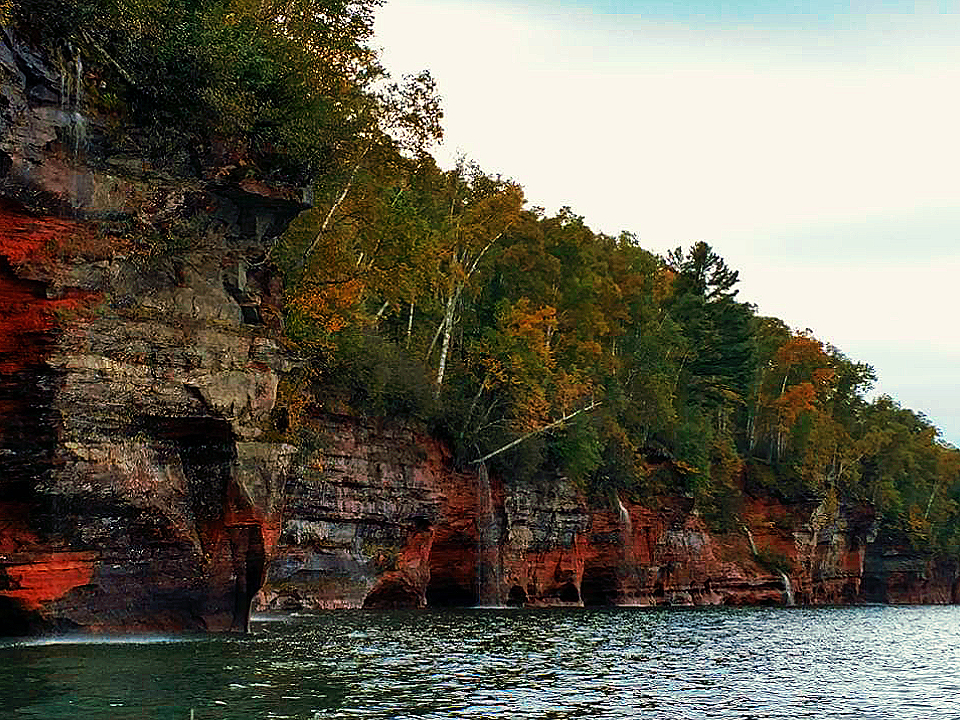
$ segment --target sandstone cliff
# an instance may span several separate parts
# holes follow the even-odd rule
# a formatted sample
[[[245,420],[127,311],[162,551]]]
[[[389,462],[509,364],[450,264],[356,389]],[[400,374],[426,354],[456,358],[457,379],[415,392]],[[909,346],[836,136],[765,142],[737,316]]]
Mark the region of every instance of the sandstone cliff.
[[[288,485],[279,544],[256,605],[263,610],[310,610],[341,607],[400,607],[468,605],[492,601],[509,605],[652,605],[845,604],[872,601],[938,603],[957,601],[958,576],[956,564],[931,562],[891,544],[875,544],[875,520],[865,508],[834,508],[817,501],[794,505],[761,498],[749,499],[739,527],[727,532],[711,531],[685,498],[672,497],[642,504],[620,497],[590,498],[574,485],[557,478],[522,482],[492,478],[489,508],[481,478],[455,470],[443,446],[409,425],[371,421],[344,415],[324,415],[316,419],[325,441]]]
[[[797,603],[957,602],[957,563],[934,563],[894,542],[876,543],[873,519],[863,510],[812,504],[792,506],[761,498],[750,499],[738,527],[713,533],[684,497],[633,502],[629,497],[588,498],[579,487],[555,477],[523,482],[457,470],[444,446],[416,425],[315,410],[310,420],[320,439],[317,448],[294,447],[277,440],[278,388],[292,364],[280,347],[281,283],[263,260],[265,249],[306,204],[299,189],[265,185],[242,176],[226,157],[150,159],[137,132],[77,101],[79,87],[65,94],[64,72],[5,33],[0,38],[0,499],[0,634],[49,630],[243,630],[252,603],[265,610],[477,604],[783,604],[793,595]]]
[[[108,118],[83,113],[64,99],[62,72],[6,34],[0,37],[0,165],[4,203],[0,208],[0,294],[4,307],[0,332],[0,631],[19,632],[46,627],[104,629],[243,629],[250,599],[260,585],[265,559],[276,543],[279,524],[277,502],[293,448],[261,442],[262,427],[274,406],[282,362],[277,344],[278,283],[269,273],[248,264],[302,207],[299,193],[230,180],[213,165],[205,177],[184,173],[174,162],[154,167],[138,151],[136,133],[115,133]],[[172,223],[188,223],[198,241],[187,252],[166,252]]]

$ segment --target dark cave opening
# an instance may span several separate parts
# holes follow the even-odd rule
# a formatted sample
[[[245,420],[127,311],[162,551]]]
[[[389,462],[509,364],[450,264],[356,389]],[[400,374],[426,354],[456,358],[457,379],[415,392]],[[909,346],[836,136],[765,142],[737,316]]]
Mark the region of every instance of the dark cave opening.
[[[599,566],[587,566],[584,570],[584,574],[581,584],[580,593],[584,606],[607,606],[614,605],[619,593],[619,583],[615,572],[612,568]]]
[[[426,589],[426,599],[429,607],[470,607],[479,604],[478,577],[478,553],[475,540],[461,533],[454,533],[447,537],[433,542],[430,555],[430,579]]]
[[[514,585],[510,589],[507,600],[507,605],[511,606],[522,607],[528,602],[528,597],[526,592],[520,585]]]
[[[449,575],[442,575],[436,577],[432,577],[426,589],[426,598],[428,606],[435,607],[470,607],[479,604],[479,596],[474,587],[465,586],[461,581]]]
[[[580,593],[577,588],[571,581],[561,586],[557,594],[557,595],[561,602],[568,603],[579,603],[581,599]]]
[[[389,581],[383,583],[368,594],[363,603],[363,609],[396,609],[415,608],[421,605],[419,592],[414,588],[400,581]]]

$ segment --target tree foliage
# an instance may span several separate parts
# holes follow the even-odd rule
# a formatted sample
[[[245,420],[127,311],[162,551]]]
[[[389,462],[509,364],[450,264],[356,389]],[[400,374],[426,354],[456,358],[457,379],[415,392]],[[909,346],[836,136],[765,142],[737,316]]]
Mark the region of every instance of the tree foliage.
[[[525,207],[522,186],[465,160],[445,171],[425,152],[442,134],[434,81],[427,72],[391,82],[370,46],[376,0],[34,0],[8,7],[10,20],[39,40],[57,45],[65,62],[80,59],[99,92],[150,134],[166,155],[187,151],[199,170],[207,158],[217,155],[221,173],[257,175],[313,185],[316,206],[300,215],[262,261],[281,271],[285,285],[284,328],[288,341],[303,357],[315,392],[338,392],[359,412],[417,417],[450,442],[463,465],[488,456],[503,474],[565,477],[596,493],[686,494],[713,523],[731,523],[750,484],[784,496],[865,505],[920,548],[960,546],[960,452],[942,442],[929,420],[884,396],[869,398],[875,372],[807,331],[797,332],[738,299],[738,273],[705,241],[658,256],[641,249],[635,236],[595,234],[570,207],[551,215]]]

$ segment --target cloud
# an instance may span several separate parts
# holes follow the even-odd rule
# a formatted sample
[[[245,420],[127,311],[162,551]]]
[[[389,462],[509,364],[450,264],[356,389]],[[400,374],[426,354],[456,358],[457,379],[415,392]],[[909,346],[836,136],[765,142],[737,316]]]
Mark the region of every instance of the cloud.
[[[732,229],[782,227],[816,218],[844,220],[894,207],[952,203],[960,194],[960,145],[952,140],[960,119],[960,97],[951,90],[960,82],[960,62],[905,70],[818,66],[766,67],[741,55],[704,58],[671,44],[672,61],[664,67],[658,33],[639,28],[632,44],[619,34],[609,38],[589,17],[574,29],[568,26],[585,15],[537,17],[520,8],[436,2],[387,6],[378,32],[387,46],[386,62],[411,70],[428,65],[437,76],[447,113],[448,156],[463,148],[484,165],[523,180],[534,202],[552,209],[571,203],[605,232],[632,229],[656,243],[714,235]],[[389,11],[403,7],[402,19]]]

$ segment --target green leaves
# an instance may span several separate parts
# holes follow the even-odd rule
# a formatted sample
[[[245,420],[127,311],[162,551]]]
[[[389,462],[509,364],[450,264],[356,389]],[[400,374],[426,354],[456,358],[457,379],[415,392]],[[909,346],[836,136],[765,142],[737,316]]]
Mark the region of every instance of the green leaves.
[[[86,67],[113,92],[121,92],[136,122],[150,127],[168,151],[171,138],[187,144],[196,153],[204,154],[211,144],[225,144],[269,173],[279,169],[290,175],[294,168],[321,170],[346,139],[358,131],[355,120],[369,114],[364,108],[375,104],[371,85],[384,75],[369,44],[376,0],[361,0],[357,2],[228,0],[39,0],[18,5],[13,21],[29,32],[44,32],[45,42],[69,44],[81,53]]]
[[[928,420],[885,397],[867,401],[875,371],[807,333],[798,333],[737,299],[738,273],[705,241],[655,257],[626,232],[615,238],[594,232],[567,206],[553,216],[525,209],[522,186],[462,160],[452,171],[439,168],[427,151],[442,134],[442,113],[433,78],[425,72],[391,82],[370,45],[378,0],[33,0],[4,7],[19,28],[71,58],[79,53],[102,102],[142,126],[157,155],[189,157],[196,169],[239,180],[247,175],[314,186],[317,206],[298,217],[268,256],[286,282],[285,332],[321,386],[343,395],[362,412],[424,418],[467,460],[509,446],[496,460],[503,472],[565,477],[591,489],[689,494],[709,519],[722,525],[735,513],[745,473],[772,492],[871,504],[889,525],[930,548],[960,544],[960,454],[942,444]]]
[[[678,275],[678,294],[690,293],[701,296],[708,302],[712,302],[724,299],[732,299],[739,292],[733,288],[739,280],[739,273],[730,269],[723,260],[707,243],[701,241],[694,244],[685,254],[681,246],[669,252],[666,259],[668,264]]]

